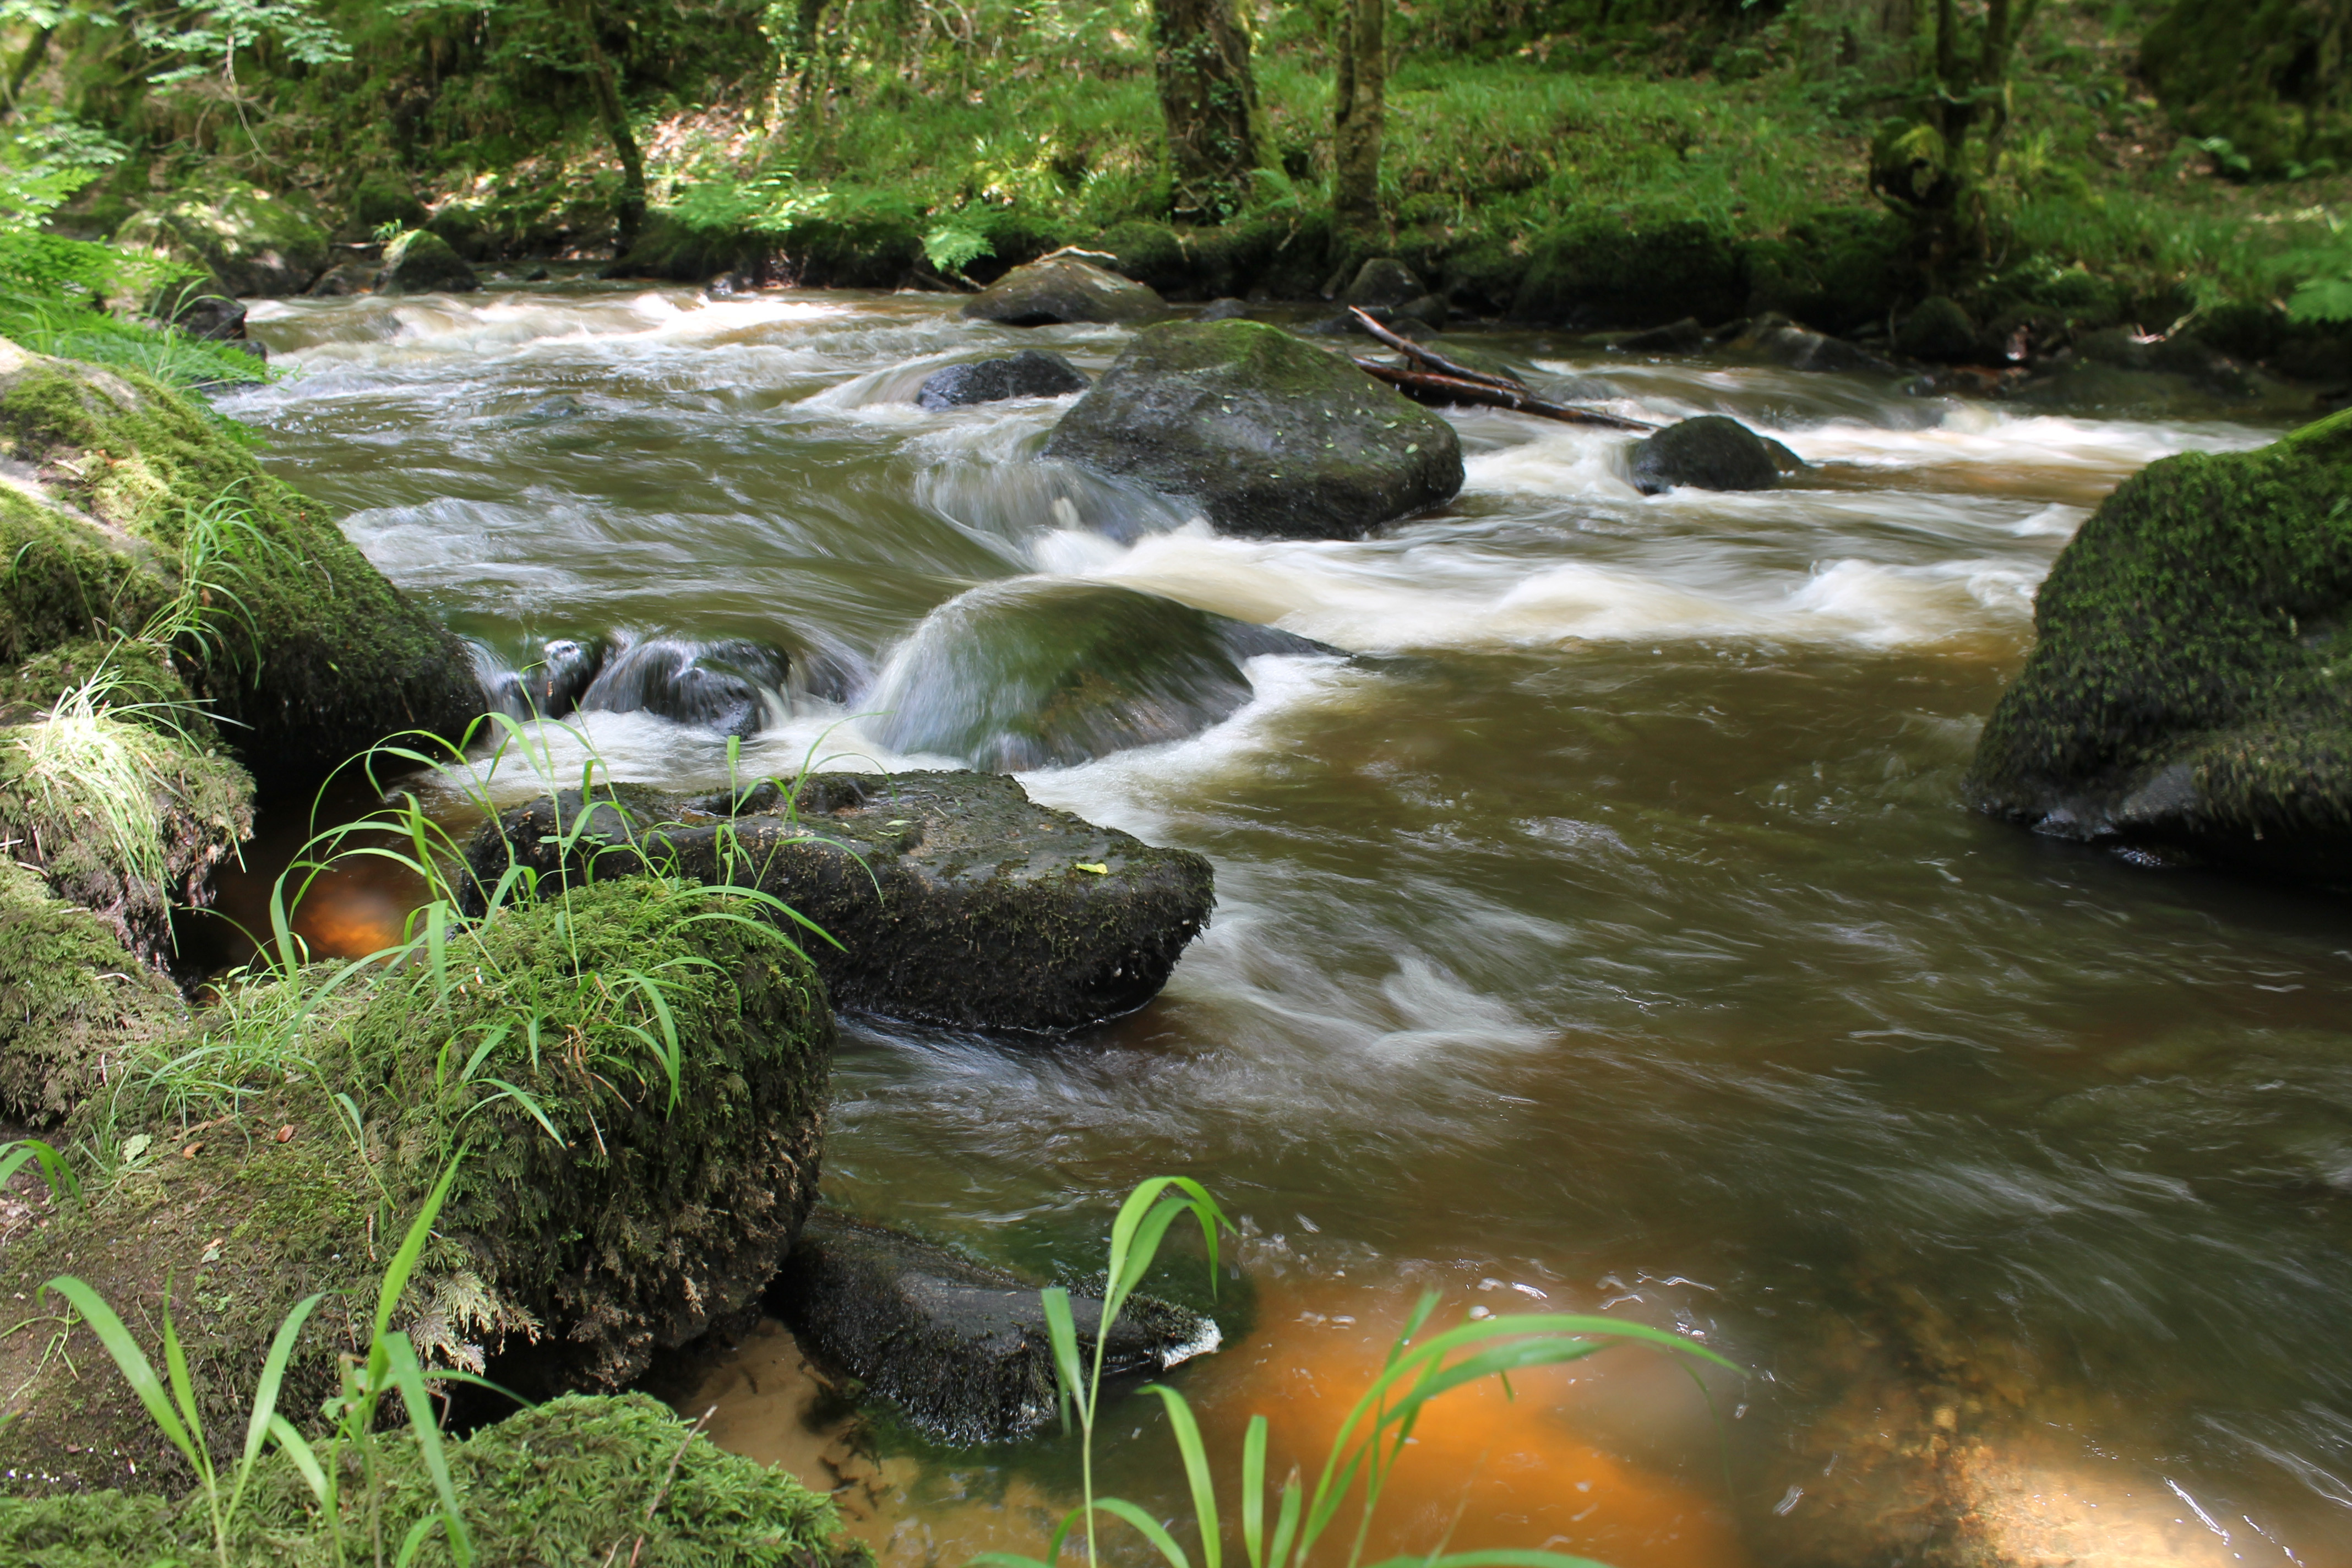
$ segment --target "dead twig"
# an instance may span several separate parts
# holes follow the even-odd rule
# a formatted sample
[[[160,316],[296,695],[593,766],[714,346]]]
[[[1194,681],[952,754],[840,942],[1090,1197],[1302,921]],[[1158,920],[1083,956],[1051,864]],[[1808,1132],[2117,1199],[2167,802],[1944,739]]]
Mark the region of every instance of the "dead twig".
[[[1402,368],[1357,357],[1352,363],[1365,373],[1423,400],[1446,404],[1496,407],[1556,421],[1640,432],[1658,430],[1658,425],[1589,409],[1550,403],[1523,390]]]
[[[1474,369],[1423,346],[1384,326],[1363,309],[1350,306],[1349,310],[1367,332],[1386,345],[1423,364],[1436,374],[1509,391],[1527,392],[1524,383]]]

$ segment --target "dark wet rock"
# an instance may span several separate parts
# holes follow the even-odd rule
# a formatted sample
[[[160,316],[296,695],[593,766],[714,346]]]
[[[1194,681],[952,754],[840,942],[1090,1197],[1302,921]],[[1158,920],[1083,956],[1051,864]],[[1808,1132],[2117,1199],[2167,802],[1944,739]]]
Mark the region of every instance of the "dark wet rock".
[[[1739,311],[1747,296],[1741,258],[1713,227],[1694,220],[1677,220],[1630,229],[1612,218],[1580,223],[1543,237],[1533,246],[1507,316],[1517,323],[1581,328],[1646,327],[1692,314],[1709,321],[1725,321]]]
[[[1947,296],[1937,295],[1925,300],[1903,320],[1895,342],[1899,352],[1918,359],[1945,363],[1968,359],[1976,355],[1980,334],[1977,326],[1963,308]]]
[[[1083,391],[1088,384],[1087,377],[1058,354],[1026,349],[1012,356],[945,366],[923,381],[916,400],[921,407],[933,410],[1023,397],[1055,397]]]
[[[1165,314],[1164,302],[1153,289],[1070,255],[1050,257],[1015,268],[961,307],[964,318],[1015,326],[1074,323],[1133,325],[1153,321]]]
[[[981,1265],[914,1237],[822,1207],[812,1216],[770,1296],[804,1351],[856,1379],[897,1406],[915,1426],[935,1440],[962,1446],[1011,1441],[1033,1435],[1055,1418],[1057,1391],[1050,1342],[1036,1283]],[[1129,1297],[1103,1349],[1106,1380],[1149,1376],[1217,1346],[1217,1325],[1194,1312],[1144,1296]],[[1071,1301],[1083,1361],[1091,1367],[1101,1302],[1074,1292]]]
[[[876,737],[898,752],[954,756],[979,769],[1007,771],[1079,763],[1124,748],[1183,738],[1219,721],[1247,702],[1253,690],[1239,661],[1258,653],[1324,654],[1325,647],[1275,628],[1248,626],[1161,597],[1116,586],[1055,579],[1019,579],[974,588],[931,613],[898,654],[870,704],[883,713]]]
[[[649,712],[682,722],[710,727],[733,735],[748,735],[763,727],[767,715],[767,692],[781,688],[787,674],[788,658],[777,649],[738,638],[708,644],[669,637],[618,638],[593,679],[577,700],[583,711]]]
[[[1063,418],[1047,443],[1045,455],[1195,500],[1215,527],[1231,533],[1296,538],[1350,538],[1451,500],[1464,479],[1460,443],[1452,426],[1335,356],[1262,322],[1171,323],[1145,330]]]
[[[1402,261],[1387,258],[1377,258],[1365,261],[1340,298],[1342,305],[1367,307],[1398,307],[1423,297],[1429,292],[1422,279]]]
[[[1697,352],[1710,344],[1710,335],[1696,318],[1686,316],[1670,324],[1631,334],[1614,341],[1612,347],[1622,352],[1643,353],[1688,353]]]
[[[1202,323],[1234,320],[1251,319],[1251,308],[1243,300],[1228,297],[1213,300],[1192,319],[1197,323]]]
[[[1774,488],[1782,470],[1769,442],[1727,416],[1702,416],[1672,425],[1633,444],[1628,458],[1634,486],[1644,494],[1655,494],[1681,486],[1717,490],[1755,490]]]
[[[1781,317],[1769,315],[1756,319],[1730,345],[1737,350],[1756,353],[1771,362],[1799,372],[1900,375],[1899,369],[1880,356],[1849,342],[1806,329]]]
[[[312,297],[349,297],[372,291],[379,266],[359,261],[345,261],[331,267],[319,277],[305,292]]]
[[[404,231],[423,226],[430,216],[407,179],[391,172],[378,171],[364,174],[354,188],[350,205],[352,222],[358,229],[374,233],[388,224],[397,224]]]
[[[330,241],[324,229],[295,204],[239,180],[223,179],[194,184],[131,216],[116,233],[115,242],[127,247],[149,250],[207,273],[219,292],[235,297],[268,297],[299,294],[328,264]]]
[[[28,354],[0,342],[0,439],[47,505],[15,490],[0,495],[0,557],[13,563],[0,609],[0,661],[15,662],[91,635],[94,606],[127,638],[173,597],[184,521],[233,494],[273,548],[240,562],[236,584],[240,613],[206,645],[188,650],[184,679],[221,724],[223,743],[250,766],[263,792],[304,789],[387,736],[424,729],[454,741],[483,709],[471,658],[462,641],[393,587],[342,535],[329,512],[269,477],[250,450],[184,399],[146,375]]]
[[[170,324],[182,333],[198,340],[225,342],[247,339],[247,309],[237,300],[216,294],[197,294],[181,300],[165,313]]]
[[[451,247],[447,241],[427,228],[405,232],[384,247],[383,266],[373,285],[378,292],[402,294],[474,291],[481,287],[473,268]]]
[[[2352,530],[2345,524],[2343,498],[2352,486],[2352,413],[2343,413],[2252,453],[2178,456],[2152,464],[2113,493],[2062,552],[2036,597],[2037,647],[1988,722],[1966,787],[1979,808],[2063,837],[2187,848],[2210,859],[2333,882],[2352,879],[2352,706],[2339,672],[2352,655]]]
[[[477,665],[491,709],[520,718],[560,719],[573,711],[602,668],[606,649],[600,639],[557,638],[542,643],[537,658],[520,670],[506,668],[487,648],[478,649]]]
[[[1016,780],[997,774],[919,772],[890,775],[817,773],[789,794],[768,783],[740,796],[684,797],[624,785],[599,788],[569,863],[559,859],[555,826],[575,822],[583,806],[577,791],[539,800],[485,826],[467,852],[475,877],[494,884],[511,862],[530,866],[551,889],[559,870],[572,878],[632,876],[660,867],[694,881],[751,880],[824,929],[839,945],[798,931],[837,1006],[921,1022],[991,1030],[1054,1034],[1088,1026],[1136,1009],[1158,994],[1184,948],[1206,923],[1213,897],[1210,863],[1192,852],[1160,848],[1031,802]]]
[[[551,275],[548,268],[542,264],[532,268],[524,274],[521,280],[527,283],[549,281]]]
[[[243,1105],[255,1129],[291,1129],[281,1137],[205,1134],[131,1087],[108,1108],[127,1154],[113,1178],[0,1252],[0,1289],[27,1298],[59,1271],[79,1274],[119,1309],[152,1360],[166,1289],[180,1318],[209,1433],[224,1451],[240,1445],[255,1367],[289,1307],[313,1291],[325,1298],[296,1342],[279,1410],[307,1426],[337,1384],[337,1354],[364,1342],[385,1248],[462,1142],[467,1150],[406,1301],[394,1320],[429,1366],[508,1367],[501,1352],[526,1354],[531,1387],[613,1389],[644,1373],[656,1352],[749,1325],[814,1201],[834,1024],[821,984],[773,935],[734,921],[698,919],[709,896],[640,879],[573,889],[564,901],[516,901],[450,942],[499,983],[452,986],[423,964],[388,971],[333,999],[310,992],[319,1074],[350,1097],[341,1110],[291,1084],[256,1085]],[[0,1342],[0,1373],[26,1403],[0,1434],[0,1465],[68,1487],[172,1485],[180,1467],[104,1354],[56,1356],[21,1334]],[[667,1026],[677,1034],[676,1084],[630,1028],[659,1026],[631,975],[661,975]],[[552,1039],[567,1047],[536,1051],[517,1029],[518,1005]],[[462,1077],[450,1071],[452,1040],[488,1053]]]

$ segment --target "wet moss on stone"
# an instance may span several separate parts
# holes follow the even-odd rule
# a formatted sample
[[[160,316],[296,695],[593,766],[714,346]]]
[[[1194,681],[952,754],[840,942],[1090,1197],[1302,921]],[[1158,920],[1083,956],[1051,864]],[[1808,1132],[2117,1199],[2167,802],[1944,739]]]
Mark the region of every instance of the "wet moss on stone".
[[[2337,878],[2352,873],[2352,413],[2336,415],[2258,451],[2216,456],[2191,453],[2154,463],[2116,489],[2062,552],[2036,598],[2037,647],[1988,722],[1967,787],[1981,809],[2070,836],[2186,843],[2304,875]]]
[[[198,183],[126,221],[114,236],[118,244],[150,250],[210,275],[211,284],[232,296],[278,296],[299,293],[328,263],[330,237],[320,225],[289,201],[238,179]]]
[[[1690,219],[1670,219],[1632,226],[1610,217],[1576,223],[1533,244],[1528,264],[1507,313],[1512,321],[1580,328],[1648,327],[1691,315],[1710,322],[1726,321],[1741,311],[1747,293],[1741,258],[1722,235],[1705,223]]]
[[[40,874],[16,861],[0,857],[0,1112],[42,1125],[56,1121],[92,1095],[111,1070],[117,1076],[138,1045],[180,1034],[188,1028],[187,1012],[174,986],[128,952],[119,930],[90,911],[54,897]]]
[[[265,763],[265,788],[306,784],[390,734],[420,727],[455,739],[482,709],[479,691],[464,645],[383,580],[320,509],[267,475],[245,447],[167,387],[147,376],[45,358],[0,343],[0,458],[23,466],[68,512],[10,491],[0,493],[0,537],[13,554],[30,544],[0,589],[0,654],[19,660],[72,637],[130,635],[173,587],[179,553],[192,519],[218,504],[239,510],[276,548],[253,554],[234,576],[234,591],[253,625],[226,627],[218,657],[188,669],[189,684],[218,717],[235,721],[235,745]]]

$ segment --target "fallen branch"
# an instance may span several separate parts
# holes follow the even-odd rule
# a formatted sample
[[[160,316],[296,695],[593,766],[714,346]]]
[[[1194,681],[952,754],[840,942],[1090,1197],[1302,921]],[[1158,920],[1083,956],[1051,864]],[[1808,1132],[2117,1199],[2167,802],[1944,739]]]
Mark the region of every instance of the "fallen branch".
[[[1494,407],[1563,422],[1642,432],[1655,431],[1657,425],[1589,409],[1550,403],[1526,392],[1503,385],[1405,369],[1360,358],[1352,362],[1367,374],[1427,401]]]
[[[1471,368],[1417,343],[1383,325],[1361,308],[1350,306],[1349,310],[1365,331],[1386,345],[1423,364],[1435,374],[1511,391],[1526,392],[1526,384],[1513,378],[1501,376]]]

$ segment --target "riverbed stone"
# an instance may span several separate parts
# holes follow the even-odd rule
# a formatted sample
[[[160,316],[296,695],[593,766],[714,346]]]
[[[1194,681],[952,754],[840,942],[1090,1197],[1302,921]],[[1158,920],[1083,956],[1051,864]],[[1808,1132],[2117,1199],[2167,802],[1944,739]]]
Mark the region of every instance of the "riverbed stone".
[[[440,235],[421,227],[403,234],[385,246],[382,266],[373,284],[377,292],[395,294],[476,291],[481,285],[473,268]]]
[[[1033,802],[1017,780],[988,773],[910,772],[894,774],[815,773],[788,790],[771,781],[736,795],[688,797],[625,784],[599,787],[588,801],[572,790],[507,812],[476,834],[467,861],[478,887],[496,886],[513,865],[527,868],[543,891],[588,878],[639,877],[651,870],[707,883],[757,885],[829,934],[821,938],[786,922],[815,963],[836,1006],[922,1023],[1015,1033],[1064,1033],[1097,1025],[1140,1007],[1160,992],[1184,948],[1206,924],[1214,896],[1210,862],[1191,851],[1161,848]]]
[[[192,185],[131,216],[115,234],[115,242],[127,247],[146,250],[208,274],[221,292],[236,297],[269,297],[299,294],[328,264],[330,241],[325,228],[292,203],[243,180],[221,179]]]
[[[1723,416],[1703,416],[1675,423],[1633,444],[1629,453],[1629,466],[1635,488],[1647,496],[1682,486],[1714,490],[1754,490],[1769,489],[1778,484],[1781,470],[1771,444],[1738,421]]]
[[[0,1287],[29,1302],[52,1275],[74,1272],[116,1307],[153,1359],[167,1289],[214,1441],[225,1455],[237,1444],[259,1363],[283,1315],[306,1294],[328,1293],[297,1342],[279,1411],[314,1429],[341,1349],[366,1343],[383,1259],[460,1142],[467,1148],[416,1278],[395,1317],[429,1365],[471,1369],[518,1362],[534,1390],[614,1389],[644,1373],[655,1352],[749,1323],[814,1199],[833,1026],[822,984],[783,942],[756,926],[694,917],[722,908],[705,891],[643,879],[573,889],[562,900],[514,901],[450,941],[447,968],[418,963],[306,997],[317,1082],[258,1077],[233,1124],[196,1129],[131,1089],[110,1107],[124,1160],[118,1175],[0,1251]],[[0,1430],[0,1465],[39,1488],[171,1488],[185,1472],[85,1328],[53,1352],[27,1334],[0,1341],[0,1367],[23,1415]],[[249,999],[247,1017],[286,1012],[266,991]],[[646,1042],[673,1034],[677,1046],[668,1067]],[[351,1097],[347,1111],[319,1092],[322,1082]],[[658,977],[661,1009],[635,977]]]
[[[876,738],[898,752],[952,756],[989,772],[1076,764],[1121,749],[1181,739],[1229,717],[1253,695],[1242,661],[1262,653],[1328,654],[1337,650],[1276,628],[1250,626],[1162,597],[1109,584],[1034,577],[985,584],[933,611],[896,655],[870,704],[882,713]]]
[[[1363,307],[1399,307],[1417,300],[1429,293],[1422,279],[1405,263],[1391,258],[1375,258],[1365,261],[1340,298],[1342,305]]]
[[[1025,349],[1012,356],[946,366],[928,377],[918,391],[917,403],[925,409],[934,410],[1022,397],[1055,397],[1083,391],[1089,384],[1087,377],[1059,354]]]
[[[1336,356],[1263,322],[1166,323],[1141,332],[1053,431],[1045,455],[1192,499],[1222,531],[1244,535],[1317,539],[1360,538],[1382,524],[1441,505],[1460,490],[1464,473],[1459,439],[1451,426]]]
[[[962,317],[1015,327],[1064,323],[1133,325],[1153,321],[1165,314],[1165,303],[1153,289],[1074,256],[1058,254],[1017,268],[964,304]]]
[[[706,642],[670,637],[622,637],[602,654],[593,678],[576,700],[581,711],[646,712],[742,737],[763,728],[767,719],[767,693],[782,686],[789,662],[782,650],[742,638]],[[576,679],[586,655],[567,650],[561,655],[566,679]]]
[[[2062,552],[2036,597],[2036,647],[1987,722],[1966,787],[1979,808],[2057,837],[2179,847],[2218,861],[2325,881],[2352,879],[2352,706],[2339,674],[2352,649],[2352,424],[2349,411],[2330,416],[2257,451],[2220,455],[2185,454],[2151,464],[2112,494]]]
[[[971,1260],[910,1236],[822,1207],[813,1216],[771,1292],[771,1301],[804,1352],[853,1377],[896,1406],[911,1424],[936,1441],[962,1446],[1007,1442],[1034,1435],[1055,1418],[1056,1378],[1038,1283]],[[1181,1307],[1139,1295],[1129,1297],[1103,1350],[1106,1382],[1157,1373],[1217,1345],[1216,1324]],[[1070,1301],[1083,1363],[1091,1368],[1101,1300],[1074,1292]]]
[[[205,569],[215,599],[209,646],[182,648],[178,671],[266,793],[303,788],[388,735],[424,729],[454,741],[484,707],[465,645],[383,578],[320,508],[267,474],[251,451],[171,389],[142,373],[48,358],[0,341],[0,456],[12,461],[20,482],[0,488],[0,552],[14,566],[0,585],[0,664],[15,664],[80,637],[136,638],[179,589],[190,518],[211,517],[221,546]]]

